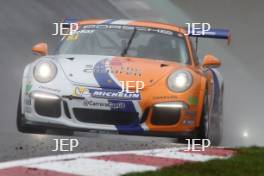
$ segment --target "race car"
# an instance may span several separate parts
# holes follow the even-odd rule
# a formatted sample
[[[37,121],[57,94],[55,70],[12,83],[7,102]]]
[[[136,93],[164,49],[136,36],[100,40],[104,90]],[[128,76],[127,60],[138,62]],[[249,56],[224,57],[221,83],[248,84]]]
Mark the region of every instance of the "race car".
[[[212,144],[217,144],[221,141],[222,129],[222,108],[224,84],[222,76],[216,68],[221,65],[220,60],[214,56],[209,54],[205,56],[201,62],[196,55],[191,39],[192,33],[188,34],[185,27],[181,27],[170,24],[143,21],[121,20],[77,20],[73,22],[78,24],[78,29],[63,37],[58,47],[52,54],[48,54],[48,48],[46,43],[39,43],[32,48],[33,52],[39,54],[39,58],[25,67],[24,71],[17,112],[17,127],[20,132],[27,133],[46,133],[48,129],[62,129],[69,132],[78,131],[104,131],[125,134],[165,136],[176,137],[180,139],[192,138],[205,139],[210,139]],[[198,37],[229,39],[230,35],[229,30],[219,29],[213,29]]]

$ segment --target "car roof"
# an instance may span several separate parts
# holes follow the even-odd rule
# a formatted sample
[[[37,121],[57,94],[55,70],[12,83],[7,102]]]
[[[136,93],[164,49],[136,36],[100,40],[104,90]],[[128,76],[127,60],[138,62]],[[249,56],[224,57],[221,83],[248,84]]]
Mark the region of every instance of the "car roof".
[[[125,20],[105,19],[95,19],[91,20],[82,20],[77,22],[82,25],[95,24],[105,24],[122,25],[137,26],[148,27],[164,29],[169,30],[175,31],[181,33],[187,33],[185,29],[181,27],[177,26],[173,24],[157,22],[150,21],[136,20],[129,20],[123,19]]]

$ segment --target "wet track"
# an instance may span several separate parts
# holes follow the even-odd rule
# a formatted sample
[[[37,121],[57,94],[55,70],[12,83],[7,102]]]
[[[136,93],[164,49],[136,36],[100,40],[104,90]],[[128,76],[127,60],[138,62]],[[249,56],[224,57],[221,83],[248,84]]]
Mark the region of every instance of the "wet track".
[[[49,0],[7,0],[9,1],[0,0],[0,98],[0,161],[12,160],[22,158],[60,154],[51,151],[55,146],[53,138],[61,138],[61,136],[51,135],[27,135],[18,133],[16,129],[16,112],[18,97],[24,66],[35,59],[31,52],[31,46],[40,41],[46,41],[52,49],[57,43],[58,39],[51,35],[55,29],[52,23],[60,21],[63,17],[79,17],[80,19],[91,18],[125,18],[126,9],[119,10],[106,0],[73,0]],[[168,4],[168,11],[174,12],[168,15],[164,10],[159,9],[154,12],[148,7],[141,3],[136,4],[144,9],[140,12],[127,9],[130,18],[136,18],[158,20],[164,20],[157,18],[162,16],[172,22],[183,24],[187,21],[208,21],[219,27],[228,27],[233,31],[234,41],[230,48],[226,46],[224,42],[213,43],[201,42],[200,56],[209,51],[224,59],[222,70],[224,74],[226,87],[225,102],[225,132],[224,145],[230,145],[253,144],[257,143],[264,144],[260,138],[264,135],[264,131],[261,127],[263,124],[263,114],[261,109],[263,105],[263,63],[262,54],[256,46],[260,46],[263,41],[259,39],[257,35],[245,35],[250,30],[249,26],[256,26],[259,24],[254,20],[264,16],[261,9],[257,8],[256,3],[252,3],[249,7],[246,2],[240,3],[246,11],[257,9],[248,16],[241,14],[239,9],[232,9],[236,6],[226,1],[218,6],[227,9],[228,13],[223,14],[219,9],[213,12],[202,10],[196,12],[194,8],[206,9],[200,4],[185,3],[175,2],[179,9],[175,12],[169,8],[173,4]],[[131,150],[151,148],[173,146],[173,139],[163,138],[146,137],[84,133],[77,133],[74,137],[80,139],[80,147],[73,152],[83,152],[113,150]],[[244,129],[249,130],[253,142],[243,141],[243,139],[239,139]],[[246,101],[254,102],[255,106],[249,104],[241,103]],[[168,0],[162,0],[164,8]],[[247,19],[249,24],[245,25],[243,19]],[[175,16],[179,17],[179,21],[175,21]],[[261,33],[261,28],[257,28],[258,33]],[[125,5],[132,8],[131,4]],[[215,6],[208,1],[209,5]],[[145,0],[149,2],[153,0]],[[153,4],[159,6],[159,4]]]
[[[34,57],[31,52],[31,46],[40,41],[44,41],[48,43],[51,48],[56,45],[58,38],[55,38],[51,35],[55,29],[52,23],[60,21],[63,17],[78,17],[83,19],[88,18],[127,18],[122,14],[106,0],[91,0],[87,1],[79,0],[75,1],[67,0],[62,1],[56,0],[51,1],[47,0],[36,1],[34,0],[24,0],[18,1],[14,0],[6,1],[1,0],[0,13],[0,81],[0,106],[0,161],[12,160],[22,158],[60,154],[51,152],[55,147],[55,143],[52,139],[64,137],[52,135],[42,136],[44,135],[28,135],[18,133],[16,129],[16,110],[23,69],[26,64],[34,60]],[[153,148],[161,146],[166,146],[169,140],[164,138],[159,138],[109,135],[100,134],[79,133],[73,138],[78,138],[80,142],[80,147],[73,152],[82,152],[114,150],[131,150],[147,148]]]

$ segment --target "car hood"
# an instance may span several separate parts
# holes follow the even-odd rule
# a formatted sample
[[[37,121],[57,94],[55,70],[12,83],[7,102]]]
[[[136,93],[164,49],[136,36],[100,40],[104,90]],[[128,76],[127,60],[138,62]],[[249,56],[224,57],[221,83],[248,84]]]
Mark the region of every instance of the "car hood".
[[[167,75],[173,70],[180,66],[172,62],[146,59],[138,58],[116,57],[110,56],[86,55],[60,55],[55,57],[60,64],[67,78],[74,83],[86,86],[93,87],[109,88],[111,89],[120,88],[121,84],[120,81],[140,81],[144,82],[145,88],[154,85],[158,80]]]

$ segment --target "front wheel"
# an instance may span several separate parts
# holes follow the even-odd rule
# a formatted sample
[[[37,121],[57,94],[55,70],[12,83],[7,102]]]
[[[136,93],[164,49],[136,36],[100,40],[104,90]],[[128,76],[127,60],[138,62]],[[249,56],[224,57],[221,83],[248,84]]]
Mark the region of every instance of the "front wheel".
[[[208,98],[208,94],[206,92],[204,99],[203,109],[202,114],[200,126],[200,128],[198,132],[198,136],[196,136],[200,139],[208,139],[210,140],[212,145],[216,145],[215,146],[220,144],[222,137],[222,114],[219,113],[219,111],[215,112],[210,112],[209,102]],[[215,104],[214,106],[216,106]]]
[[[17,119],[16,124],[17,122],[17,128],[19,132],[24,133],[43,134],[47,133],[46,132],[46,128],[33,126],[25,124],[26,120],[24,114],[22,114],[21,105],[21,90],[20,92],[18,104],[17,113]]]

